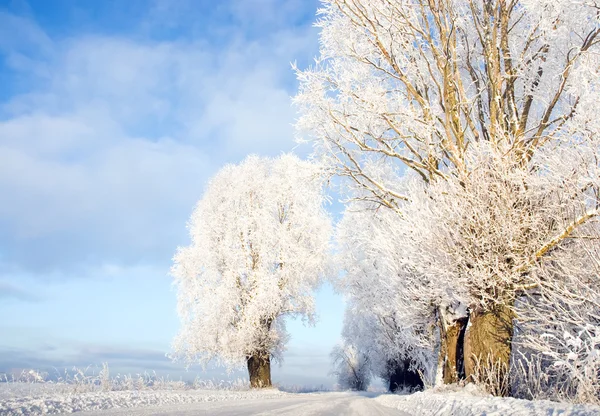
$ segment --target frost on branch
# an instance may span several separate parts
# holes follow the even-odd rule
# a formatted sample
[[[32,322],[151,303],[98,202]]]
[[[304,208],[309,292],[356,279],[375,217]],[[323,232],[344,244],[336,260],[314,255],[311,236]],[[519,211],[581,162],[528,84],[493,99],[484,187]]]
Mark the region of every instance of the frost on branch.
[[[471,142],[487,141],[501,151],[528,158],[548,141],[568,139],[574,130],[597,118],[593,101],[598,95],[600,17],[596,2],[527,0],[517,1],[457,1],[435,2],[420,0],[325,0],[317,25],[321,30],[320,55],[313,67],[296,71],[301,86],[294,101],[302,113],[297,125],[301,140],[312,141],[317,155],[367,193],[366,197],[389,208],[398,209],[398,203],[406,198],[397,184],[380,175],[380,163],[400,175],[407,166],[428,183],[455,174],[467,174],[466,152]]]
[[[284,320],[285,316],[301,316],[313,323],[314,307],[313,291],[327,273],[330,228],[330,219],[324,208],[323,184],[319,168],[292,155],[284,155],[273,160],[250,156],[239,165],[226,165],[210,182],[189,221],[191,245],[178,248],[171,271],[177,288],[178,310],[182,327],[173,344],[175,355],[189,362],[206,363],[212,359],[231,368],[247,362],[251,377],[253,371],[261,372],[270,366],[270,358],[280,359],[287,337]]]
[[[598,225],[585,227],[580,235],[585,238],[571,240],[566,248],[560,250],[535,273],[540,286],[518,302],[516,307],[520,320],[514,342],[519,352],[515,357],[515,393],[527,398],[555,398],[584,403],[590,402],[600,404],[600,245],[597,241],[600,237],[600,230]]]

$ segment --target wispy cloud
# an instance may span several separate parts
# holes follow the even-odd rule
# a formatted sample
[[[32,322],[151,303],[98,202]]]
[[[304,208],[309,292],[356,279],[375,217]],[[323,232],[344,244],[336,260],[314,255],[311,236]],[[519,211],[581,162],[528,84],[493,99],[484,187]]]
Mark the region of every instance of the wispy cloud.
[[[51,376],[55,376],[73,368],[85,369],[90,367],[97,368],[107,362],[114,374],[121,373],[140,374],[146,372],[150,373],[155,372],[160,375],[172,377],[176,379],[181,376],[187,379],[193,379],[199,373],[204,373],[207,379],[224,373],[219,369],[211,369],[205,372],[199,367],[188,370],[181,364],[174,363],[167,358],[163,352],[144,349],[133,349],[97,346],[84,346],[78,350],[66,355],[63,350],[58,355],[55,348],[46,350],[42,349],[33,350],[12,348],[0,348],[0,373],[17,373],[24,369],[33,369],[37,371],[47,372]]]
[[[41,300],[41,297],[13,283],[4,281],[0,281],[0,301],[13,300],[17,300],[27,302],[37,302]]]
[[[210,365],[205,369],[195,365],[186,370],[185,364],[171,361],[161,350],[128,348],[102,345],[78,345],[66,353],[63,347],[52,344],[52,339],[49,343],[34,349],[0,347],[0,373],[17,373],[25,368],[46,372],[52,377],[60,374],[75,367],[82,369],[90,367],[97,369],[104,363],[108,363],[112,373],[131,374],[152,373],[177,379],[193,380],[197,376],[203,379],[229,379],[246,376],[245,369],[241,368],[230,372],[223,368],[218,368]],[[334,380],[327,375],[329,361],[320,354],[304,354],[300,351],[294,351],[291,355],[293,361],[298,361],[293,365],[273,366],[274,381],[278,383],[302,385],[322,385],[331,386]]]

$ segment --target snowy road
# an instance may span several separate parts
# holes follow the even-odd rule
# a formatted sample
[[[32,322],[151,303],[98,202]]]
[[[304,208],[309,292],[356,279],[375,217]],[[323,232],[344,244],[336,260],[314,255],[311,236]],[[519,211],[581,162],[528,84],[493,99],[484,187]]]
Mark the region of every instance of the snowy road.
[[[381,405],[372,398],[358,394],[342,393],[325,393],[323,394],[299,394],[291,397],[268,399],[256,399],[220,402],[213,402],[173,405],[153,407],[102,410],[77,413],[82,416],[124,416],[177,415],[181,416],[202,415],[228,416],[233,415],[275,415],[279,416],[292,415],[296,416],[329,415],[357,415],[381,416],[394,415],[407,416],[411,414]]]

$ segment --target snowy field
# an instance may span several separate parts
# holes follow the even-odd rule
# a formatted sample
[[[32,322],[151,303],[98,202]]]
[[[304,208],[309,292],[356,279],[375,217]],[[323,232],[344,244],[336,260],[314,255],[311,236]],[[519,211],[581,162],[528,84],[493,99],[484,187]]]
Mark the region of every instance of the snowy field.
[[[243,400],[268,400],[289,395],[274,389],[257,391],[205,390],[142,390],[120,391],[94,391],[79,393],[69,392],[65,385],[33,384],[0,384],[0,416],[54,414],[96,411],[101,413],[112,414],[111,410],[127,410],[125,414],[131,414],[132,409],[148,410],[160,406],[169,408],[173,406],[190,405],[201,403],[220,402],[234,403]]]
[[[193,415],[197,414],[220,415],[441,415],[469,416],[474,415],[600,415],[600,407],[585,405],[573,405],[543,401],[529,401],[480,395],[475,391],[464,389],[459,391],[441,392],[430,391],[408,395],[338,392],[308,393],[288,393],[273,389],[240,391],[228,390],[165,390],[95,391],[76,393],[69,391],[70,386],[54,384],[2,383],[0,387],[0,416],[79,413],[83,415],[97,415],[101,416],[120,415]]]

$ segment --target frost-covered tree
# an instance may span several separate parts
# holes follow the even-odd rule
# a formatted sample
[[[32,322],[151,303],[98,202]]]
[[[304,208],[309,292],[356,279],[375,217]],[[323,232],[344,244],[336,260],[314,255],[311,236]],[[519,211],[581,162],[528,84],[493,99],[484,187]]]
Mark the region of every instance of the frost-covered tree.
[[[408,329],[395,319],[395,313],[388,313],[384,316],[379,316],[370,309],[357,308],[357,303],[355,299],[349,298],[347,304],[347,308],[344,321],[344,328],[342,334],[345,345],[351,345],[358,351],[365,356],[370,373],[374,376],[380,378],[390,391],[422,389],[424,383],[422,377],[431,375],[427,372],[433,367],[429,361],[435,360],[432,351],[407,343],[404,332]]]
[[[455,311],[468,307],[471,331],[467,336],[468,356],[485,363],[489,354],[507,367],[512,333],[512,303],[519,292],[533,290],[537,284],[528,282],[536,267],[573,236],[574,230],[595,219],[599,212],[590,201],[597,187],[594,176],[586,185],[588,161],[557,173],[584,188],[571,188],[572,194],[555,192],[552,197],[528,194],[526,185],[519,185],[515,178],[545,181],[556,172],[540,162],[559,147],[566,149],[580,147],[597,152],[597,138],[600,134],[596,101],[600,90],[600,6],[596,1],[498,0],[488,1],[360,0],[325,0],[317,25],[321,28],[321,53],[314,67],[298,72],[300,91],[295,100],[303,113],[297,124],[304,140],[312,141],[319,156],[340,175],[349,178],[349,196],[389,208],[410,222],[410,215],[417,215],[412,226],[424,242],[437,233],[448,238],[448,245],[434,257],[416,249],[405,276],[444,281],[443,287],[467,289],[467,298],[448,315],[443,304],[453,304],[441,298],[438,307],[442,337],[463,332],[456,329]],[[485,231],[486,208],[498,213],[497,206],[508,209],[497,224],[533,224],[542,228],[510,227]],[[406,193],[401,178],[407,168],[415,172],[424,186],[420,193]],[[429,219],[452,227],[449,234],[422,221],[435,202],[441,205],[437,214]],[[443,279],[430,273],[436,268],[428,260],[448,265]],[[569,201],[561,212],[556,210],[558,197]],[[474,218],[468,218],[470,205],[482,210]],[[490,186],[477,187],[474,177],[489,182]],[[437,199],[428,194],[428,186],[436,186]],[[444,195],[443,187],[449,188],[452,198]],[[509,180],[494,176],[498,171]],[[531,209],[538,215],[530,219]]]
[[[354,345],[350,344],[338,345],[333,348],[331,353],[332,365],[332,369],[330,373],[336,377],[338,382],[338,387],[343,390],[366,391],[371,381],[371,376],[369,366],[369,359],[366,353],[357,349]]]
[[[401,172],[406,166],[413,169],[425,182],[470,172],[464,156],[470,142],[484,141],[526,159],[547,142],[568,137],[572,126],[583,121],[574,116],[580,112],[593,117],[596,111],[587,105],[598,95],[598,60],[600,25],[597,1],[502,0],[485,1],[469,0],[430,1],[422,0],[324,0],[317,26],[321,28],[321,54],[314,67],[297,72],[301,88],[294,101],[303,112],[298,124],[303,139],[313,141],[319,154],[341,175],[349,177],[377,203],[394,208],[406,197],[395,183],[382,176],[381,159],[389,171]]]
[[[422,279],[413,279],[402,260],[403,252],[397,248],[406,245],[400,217],[390,210],[372,210],[369,203],[353,202],[348,204],[343,217],[338,224],[336,234],[339,267],[345,272],[337,282],[337,286],[347,299],[347,308],[344,323],[343,337],[347,342],[357,346],[358,350],[368,352],[371,370],[393,388],[416,387],[419,383],[408,386],[395,386],[391,379],[398,372],[421,374],[431,383],[434,376],[436,340],[437,336],[434,317],[436,299],[439,298],[439,290]]]
[[[508,395],[510,388],[507,377],[513,345],[513,322],[529,323],[529,345],[537,345],[534,352],[547,355],[545,336],[562,337],[565,330],[572,334],[598,323],[593,318],[598,295],[593,282],[598,282],[598,270],[593,261],[581,261],[587,253],[600,248],[597,236],[600,225],[598,221],[600,174],[597,142],[585,140],[573,146],[573,141],[558,146],[546,147],[537,152],[525,170],[518,164],[484,144],[472,145],[466,158],[474,168],[469,176],[463,180],[451,179],[426,186],[420,180],[405,187],[412,203],[404,205],[398,235],[405,235],[400,260],[419,280],[432,281],[437,289],[446,288],[447,293],[438,291],[439,297],[430,299],[437,305],[450,304],[453,297],[469,307],[469,323],[464,336],[465,371],[470,378],[488,385],[492,392]],[[536,298],[527,305],[538,307],[534,312],[523,307],[522,298]],[[544,327],[548,329],[542,333],[530,330]],[[592,358],[595,353],[592,347],[589,353]],[[412,281],[405,279],[406,284],[413,285]]]
[[[231,367],[247,363],[251,385],[257,387],[271,386],[270,369],[271,358],[280,359],[287,339],[284,319],[289,316],[301,316],[312,322],[314,318],[314,304],[313,291],[327,273],[331,224],[324,207],[323,181],[319,167],[289,154],[273,159],[250,156],[238,165],[228,165],[221,169],[210,182],[189,221],[191,245],[178,248],[171,271],[177,288],[178,310],[182,327],[174,342],[174,353],[189,362],[206,363],[212,359]]]

